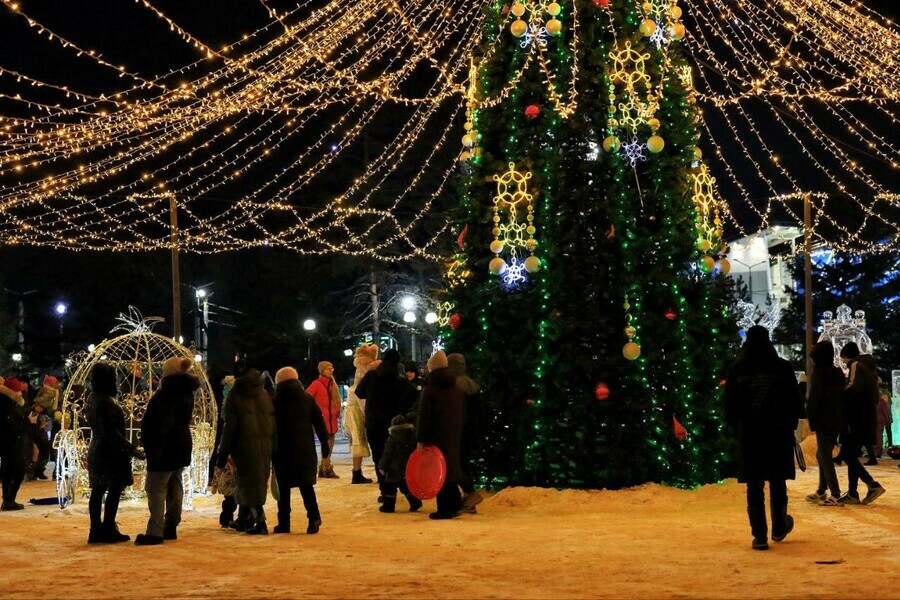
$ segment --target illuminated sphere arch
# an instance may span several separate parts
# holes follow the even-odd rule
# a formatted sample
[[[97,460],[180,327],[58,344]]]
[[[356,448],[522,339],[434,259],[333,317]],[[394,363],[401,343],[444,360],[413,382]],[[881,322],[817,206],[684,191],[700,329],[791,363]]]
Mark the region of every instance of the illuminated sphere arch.
[[[116,369],[119,394],[116,399],[125,414],[126,435],[133,444],[141,447],[140,434],[141,422],[149,399],[159,387],[164,362],[171,357],[195,357],[194,351],[171,339],[153,332],[151,328],[163,320],[158,318],[144,318],[132,307],[129,315],[119,315],[120,324],[110,332],[122,334],[102,342],[91,351],[77,353],[67,361],[70,380],[63,394],[62,406],[63,426],[57,438],[58,457],[56,466],[57,490],[60,506],[64,507],[90,493],[87,465],[87,454],[91,432],[85,413],[89,392],[90,376],[94,366],[102,361],[110,364]],[[209,460],[214,446],[217,409],[212,389],[200,362],[194,366],[201,385],[196,392],[191,429],[193,444],[192,464],[184,473],[184,506],[191,507],[194,493],[205,493],[208,483]],[[134,485],[126,490],[125,497],[135,498],[144,496],[145,461],[132,459]]]

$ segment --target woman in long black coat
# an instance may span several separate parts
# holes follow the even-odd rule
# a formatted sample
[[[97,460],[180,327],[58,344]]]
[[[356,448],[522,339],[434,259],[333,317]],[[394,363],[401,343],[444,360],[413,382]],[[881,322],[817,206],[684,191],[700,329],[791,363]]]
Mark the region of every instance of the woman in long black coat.
[[[318,461],[312,434],[313,429],[321,444],[323,459],[329,456],[329,437],[321,410],[312,396],[307,393],[298,379],[297,371],[289,366],[277,371],[275,380],[277,385],[273,402],[275,415],[277,438],[273,462],[280,495],[278,501],[278,525],[274,528],[275,533],[290,533],[291,488],[299,487],[308,518],[307,534],[316,534],[321,524],[321,519],[314,488],[316,481]]]
[[[99,363],[93,367],[91,375],[91,393],[86,412],[91,428],[91,439],[87,456],[91,493],[89,502],[90,526],[89,543],[115,543],[128,541],[130,537],[119,532],[115,521],[121,495],[125,488],[133,484],[132,458],[143,458],[143,454],[126,438],[125,415],[115,399],[117,392],[115,367],[107,363]],[[106,499],[104,508],[104,494]]]
[[[447,476],[444,484],[437,497],[437,511],[428,515],[432,519],[449,519],[458,515],[462,505],[459,487],[465,476],[461,463],[461,452],[466,415],[466,400],[463,391],[456,386],[456,376],[448,369],[447,357],[443,351],[438,351],[428,361],[429,373],[422,393],[417,431],[417,440],[419,447],[426,445],[435,445],[443,452],[447,465]]]
[[[0,384],[0,481],[2,481],[2,504],[0,510],[5,511],[24,510],[24,505],[16,502],[17,493],[25,476],[27,465],[26,453],[31,454],[31,441],[27,435],[29,424],[24,412],[19,403],[21,395],[4,385]]]
[[[769,482],[773,541],[782,541],[793,527],[793,518],[787,514],[787,498],[786,480],[795,478],[794,459],[795,431],[799,420],[803,415],[803,405],[791,364],[779,357],[769,338],[768,330],[760,326],[753,326],[747,332],[747,337],[738,360],[729,368],[725,390],[726,414],[730,425],[737,434],[740,450],[739,481],[747,484],[747,506],[753,537],[753,549],[768,549],[768,529],[765,512],[764,485]]]

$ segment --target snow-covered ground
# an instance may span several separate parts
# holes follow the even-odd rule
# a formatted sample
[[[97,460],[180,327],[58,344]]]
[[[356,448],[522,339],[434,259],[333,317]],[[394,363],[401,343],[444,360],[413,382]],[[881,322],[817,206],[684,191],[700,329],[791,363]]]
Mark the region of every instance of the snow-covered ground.
[[[613,492],[560,491],[532,488],[510,488],[491,497],[478,508],[479,514],[437,523],[426,518],[433,501],[418,513],[408,513],[402,500],[393,516],[377,512],[375,485],[350,485],[347,459],[339,461],[340,480],[322,480],[317,487],[324,523],[318,536],[305,536],[305,520],[299,494],[294,490],[294,534],[256,537],[218,528],[219,497],[198,497],[195,510],[185,513],[178,540],[156,547],[86,545],[88,522],[84,500],[62,512],[57,508],[28,506],[25,511],[0,514],[0,594],[4,597],[55,597],[78,598],[135,597],[445,597],[455,598],[510,597],[631,597],[900,598],[900,469],[888,459],[873,471],[889,492],[871,506],[828,508],[806,504],[802,498],[816,487],[817,473],[815,466],[788,485],[796,528],[786,541],[765,552],[751,551],[742,487],[733,480],[688,492],[654,485]],[[133,535],[143,530],[148,513],[142,501],[124,502],[118,518],[122,531]],[[52,482],[25,483],[19,501],[54,495]],[[266,509],[273,527],[277,511],[271,499]]]

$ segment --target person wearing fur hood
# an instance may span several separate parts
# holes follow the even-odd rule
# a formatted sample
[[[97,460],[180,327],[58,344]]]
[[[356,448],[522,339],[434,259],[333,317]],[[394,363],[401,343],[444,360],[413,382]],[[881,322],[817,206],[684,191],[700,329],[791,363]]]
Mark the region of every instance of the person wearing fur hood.
[[[356,369],[353,384],[349,391],[344,417],[343,426],[345,431],[351,438],[350,448],[353,467],[353,477],[350,483],[357,484],[372,483],[372,480],[363,476],[362,469],[362,459],[371,455],[366,434],[365,411],[365,401],[360,399],[354,391],[367,373],[377,368],[381,363],[377,358],[378,347],[373,344],[364,344],[357,348],[353,365]]]
[[[330,455],[333,451],[341,408],[341,399],[338,389],[338,385],[333,376],[334,368],[332,362],[323,361],[318,364],[319,378],[312,382],[306,390],[314,399],[323,416],[328,435],[327,444],[329,449],[328,456],[324,456],[318,466],[318,478],[340,478],[335,472],[331,460]]]
[[[460,483],[464,494],[463,505],[465,511],[471,513],[476,512],[475,506],[483,500],[485,496],[483,491],[475,488],[474,481],[471,475],[471,461],[479,446],[481,435],[481,412],[479,386],[467,373],[467,367],[465,357],[457,352],[447,355],[448,368],[456,378],[456,387],[462,391],[466,400],[466,416],[461,449],[461,465],[464,476]]]

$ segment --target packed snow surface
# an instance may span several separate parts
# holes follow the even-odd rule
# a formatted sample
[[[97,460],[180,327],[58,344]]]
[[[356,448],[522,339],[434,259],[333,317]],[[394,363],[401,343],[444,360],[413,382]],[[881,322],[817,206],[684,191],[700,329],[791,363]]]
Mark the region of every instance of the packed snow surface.
[[[320,481],[317,490],[324,523],[318,535],[305,535],[306,520],[297,489],[293,497],[293,534],[250,536],[218,527],[220,496],[198,497],[178,531],[179,539],[157,547],[87,546],[88,522],[85,500],[67,509],[28,505],[25,511],[0,513],[0,589],[4,598],[29,597],[101,598],[140,597],[271,598],[275,597],[514,598],[612,597],[617,598],[695,597],[700,598],[900,598],[900,472],[895,461],[885,460],[871,471],[889,491],[871,506],[818,507],[803,500],[817,486],[816,466],[789,483],[790,509],[797,525],[786,541],[765,552],[753,551],[744,502],[744,487],[732,480],[686,492],[653,484],[614,492],[515,488],[500,491],[478,506],[478,513],[449,521],[429,521],[433,500],[417,513],[408,513],[405,501],[399,500],[396,514],[378,513],[376,485],[350,485],[349,463],[337,464],[341,479]],[[133,536],[145,528],[147,511],[142,501],[123,502],[118,521],[122,531]],[[53,482],[25,483],[18,500],[54,495]],[[270,531],[276,521],[276,507],[271,498],[267,507]],[[842,484],[846,486],[846,469],[839,468]]]

